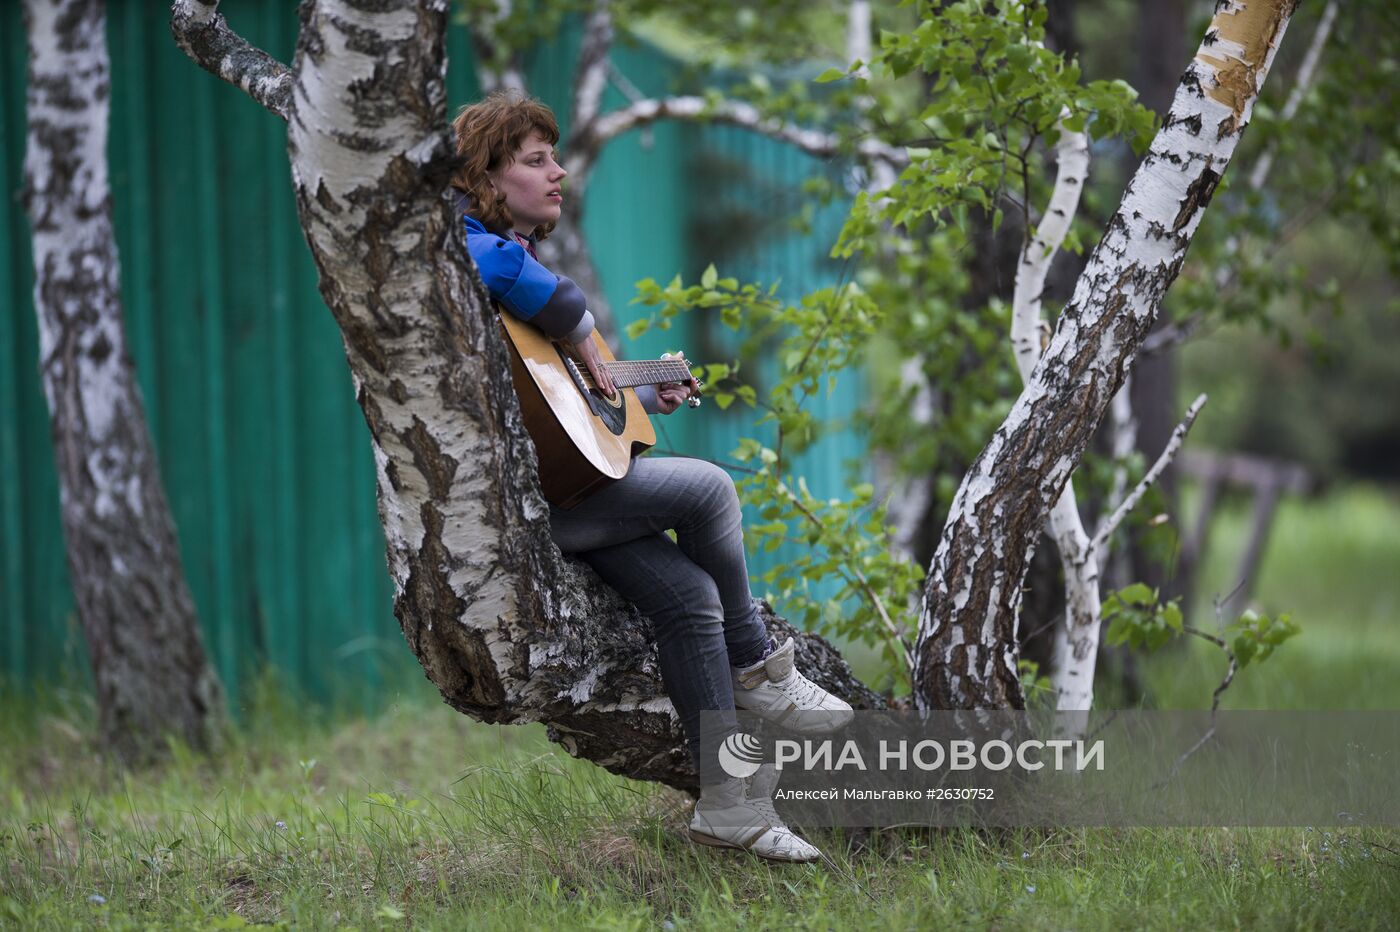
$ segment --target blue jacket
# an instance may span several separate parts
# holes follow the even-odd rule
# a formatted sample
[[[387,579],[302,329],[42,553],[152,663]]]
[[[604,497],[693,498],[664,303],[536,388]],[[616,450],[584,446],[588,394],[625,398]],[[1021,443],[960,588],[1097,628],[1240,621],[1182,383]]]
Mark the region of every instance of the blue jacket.
[[[587,338],[596,326],[593,315],[588,311],[584,294],[570,278],[551,272],[529,253],[519,242],[490,231],[476,218],[468,214],[463,217],[468,249],[491,296],[515,316],[537,326],[552,338],[576,344]],[[657,413],[659,400],[653,386],[637,386],[638,397],[647,413]]]
[[[490,294],[518,318],[531,322],[553,338],[578,344],[592,332],[596,323],[587,308],[585,295],[570,278],[552,273],[539,262],[519,243],[490,231],[475,217],[463,215],[468,249]]]

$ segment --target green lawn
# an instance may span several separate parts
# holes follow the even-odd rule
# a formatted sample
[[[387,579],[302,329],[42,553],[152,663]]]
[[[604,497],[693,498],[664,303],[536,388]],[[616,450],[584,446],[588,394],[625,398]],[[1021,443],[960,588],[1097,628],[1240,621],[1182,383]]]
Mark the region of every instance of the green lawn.
[[[856,846],[831,833],[814,835],[841,867],[768,865],[738,854],[693,847],[681,835],[687,800],[670,790],[624,780],[568,757],[545,741],[541,729],[484,727],[416,695],[375,720],[306,727],[286,710],[260,710],[237,745],[210,763],[183,756],[159,772],[125,777],[96,768],[88,738],[61,719],[46,717],[25,733],[11,721],[0,776],[7,811],[0,821],[0,924],[21,928],[227,928],[268,921],[306,928],[657,928],[866,928],[874,919],[891,928],[995,925],[1034,928],[1326,927],[1385,928],[1400,911],[1400,832],[1372,829],[1166,829],[908,833],[871,836]]]
[[[1282,501],[1272,530],[1254,598],[1255,606],[1271,615],[1288,612],[1303,630],[1262,666],[1243,669],[1221,703],[1226,708],[1346,709],[1400,709],[1400,496],[1368,486],[1355,486],[1310,499],[1294,498]],[[1145,676],[1154,704],[1164,707],[1205,708],[1226,667],[1222,653],[1205,643],[1191,643],[1189,651],[1170,650],[1146,662]],[[1250,519],[1248,502],[1240,501],[1221,512],[1212,533],[1212,550],[1203,577],[1196,617],[1199,625],[1214,628],[1213,600],[1232,590]]]
[[[814,833],[839,866],[772,866],[740,854],[693,847],[682,836],[688,801],[673,791],[612,776],[549,745],[541,728],[481,726],[449,710],[424,681],[407,684],[390,710],[370,720],[306,710],[270,686],[261,690],[231,746],[209,761],[181,753],[160,770],[126,776],[106,768],[92,737],[90,700],[62,691],[0,710],[0,928],[236,928],[245,923],[306,928],[864,928],[999,927],[1022,928],[1393,928],[1400,911],[1400,830],[1366,828],[1057,830],[900,832],[854,838]],[[1244,671],[1226,704],[1237,707],[1354,708],[1397,707],[1397,634],[1391,625],[1400,563],[1396,500],[1365,489],[1285,505],[1276,528],[1258,598],[1266,610],[1290,610],[1305,630],[1264,666]],[[1221,664],[1210,652],[1175,651],[1150,659],[1147,676],[1160,705],[1204,705]],[[1213,587],[1229,575],[1245,516],[1236,510],[1222,517]]]

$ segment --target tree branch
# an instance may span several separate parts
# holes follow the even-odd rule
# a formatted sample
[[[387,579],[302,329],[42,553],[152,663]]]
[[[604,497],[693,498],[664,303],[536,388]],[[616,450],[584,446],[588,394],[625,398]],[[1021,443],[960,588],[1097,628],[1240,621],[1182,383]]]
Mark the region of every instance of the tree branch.
[[[1087,174],[1089,157],[1087,133],[1069,131],[1062,124],[1057,124],[1061,135],[1057,147],[1057,174],[1052,194],[1034,236],[1022,251],[1013,292],[1013,313],[1011,333],[1013,347],[1023,382],[1029,382],[1031,372],[1041,355],[1041,299],[1050,266],[1072,223]]]
[[[1197,415],[1207,400],[1207,396],[1201,393],[1188,409],[1183,420],[1174,430],[1167,444],[1156,461],[1131,492],[1103,523],[1095,535],[1093,545],[1096,550],[1103,547],[1125,517],[1137,504],[1150,486],[1154,483],[1174,457],[1192,426]]]
[[[225,81],[238,87],[264,107],[285,120],[289,119],[294,75],[288,67],[249,43],[231,29],[222,15],[217,12],[218,0],[173,0],[170,29],[175,42],[196,64]]]
[[[607,113],[599,118],[593,131],[599,145],[633,128],[667,118],[717,122],[750,129],[778,140],[788,142],[810,155],[827,159],[842,152],[842,140],[838,135],[793,125],[775,117],[766,117],[754,105],[732,100],[711,101],[693,95],[637,101],[628,107]],[[863,159],[887,164],[896,169],[905,167],[909,160],[904,150],[875,139],[865,139],[856,144],[855,153]]]
[[[572,121],[572,135],[576,138],[590,135],[601,106],[602,97],[607,85],[609,62],[608,58],[614,33],[609,0],[596,0],[595,6],[586,23],[575,73],[574,91],[571,103]]]

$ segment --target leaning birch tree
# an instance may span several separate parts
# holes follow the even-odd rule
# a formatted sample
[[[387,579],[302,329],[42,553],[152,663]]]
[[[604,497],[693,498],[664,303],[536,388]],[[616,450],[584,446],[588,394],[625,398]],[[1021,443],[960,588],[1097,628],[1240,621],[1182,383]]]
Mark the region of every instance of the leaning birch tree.
[[[443,192],[454,163],[446,121],[443,44],[446,2],[386,3],[367,10],[334,0],[303,4],[296,58],[286,66],[240,40],[208,0],[176,0],[171,22],[177,40],[189,56],[287,121],[289,162],[301,223],[320,275],[320,290],[344,338],[353,385],[371,435],[397,616],[411,648],[448,703],[483,722],[543,722],[567,751],[629,776],[694,786],[673,713],[662,691],[642,619],[578,563],[564,558],[552,544],[534,472],[534,449],[522,429],[502,345]],[[1222,4],[1206,46],[1187,72],[1171,120],[1155,142],[1015,409],[963,483],[926,587],[916,664],[916,698],[924,705],[955,708],[1020,705],[1014,658],[1014,598],[1028,545],[1072,471],[1176,270],[1248,115],[1293,3],[1256,1]],[[802,662],[819,682],[867,707],[878,703],[823,640],[798,635]],[[791,631],[783,620],[764,612],[770,628]]]
[[[319,275],[319,290],[342,335],[354,393],[369,427],[396,614],[410,648],[449,705],[483,722],[542,723],[567,751],[627,776],[689,788],[697,785],[675,714],[664,692],[645,620],[579,562],[564,558],[550,538],[547,507],[539,491],[534,447],[523,429],[504,344],[445,192],[455,163],[445,90],[447,0],[402,0],[366,6],[338,0],[302,4],[295,59],[287,65],[252,47],[233,31],[212,0],[175,0],[171,31],[193,61],[246,93],[288,124],[287,150],[299,219]],[[764,620],[774,634],[797,636],[803,671],[862,706],[879,704],[825,640],[800,634],[764,606]]]
[[[915,701],[924,708],[1005,708],[1025,705],[1017,664],[1016,617],[1028,552],[1117,392],[1169,286],[1177,276],[1190,241],[1233,154],[1294,9],[1296,0],[1221,0],[1197,54],[1182,76],[1170,111],[1056,323],[1055,330],[1011,412],[961,482],[928,575],[921,608],[915,663]]]
[[[94,677],[102,742],[124,760],[137,763],[160,752],[164,735],[173,734],[195,748],[208,748],[217,738],[224,714],[222,688],[207,660],[124,331],[106,152],[111,99],[104,0],[25,0],[24,15],[28,43],[25,199],[31,222],[40,367],[58,473],[61,515],[70,579]]]

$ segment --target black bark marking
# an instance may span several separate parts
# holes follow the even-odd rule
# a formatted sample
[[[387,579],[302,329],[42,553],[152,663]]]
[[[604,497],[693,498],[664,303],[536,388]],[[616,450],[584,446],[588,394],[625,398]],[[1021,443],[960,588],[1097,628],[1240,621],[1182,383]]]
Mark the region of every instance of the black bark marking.
[[[1181,126],[1193,136],[1200,134],[1202,127],[1202,117],[1197,113],[1182,119],[1165,123],[1163,129],[1173,126]]]
[[[328,190],[323,177],[318,183],[315,195],[315,200],[323,209],[332,214],[339,214],[342,209]]]
[[[351,317],[342,321],[342,330],[346,342],[358,356],[364,360],[369,366],[382,375],[387,374],[389,370],[389,361],[384,349],[379,342],[380,334],[377,328],[361,319]]]
[[[434,500],[445,501],[448,497],[459,464],[454,458],[442,452],[436,440],[422,420],[415,415],[412,428],[400,433],[400,438],[412,453],[413,461],[428,483],[430,494]]]
[[[1189,186],[1173,224],[1173,231],[1178,232],[1188,225],[1194,216],[1208,205],[1219,182],[1221,176],[1207,167]]]
[[[1183,75],[1179,83],[1179,87],[1184,88],[1194,96],[1198,98],[1204,98],[1205,94],[1202,85],[1200,76],[1193,64]]]
[[[112,354],[112,341],[107,339],[105,333],[97,333],[97,340],[92,341],[92,346],[88,350],[88,358],[100,365]]]

